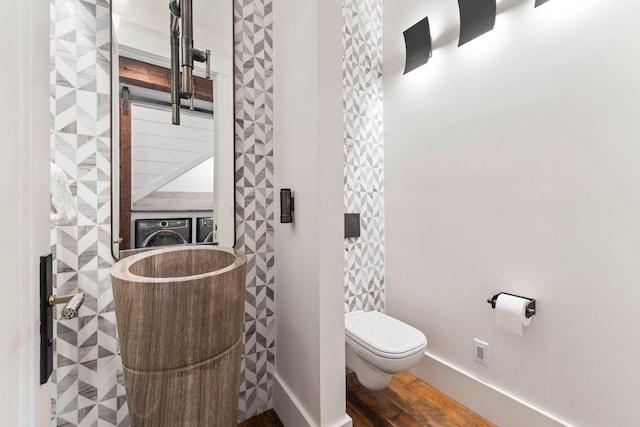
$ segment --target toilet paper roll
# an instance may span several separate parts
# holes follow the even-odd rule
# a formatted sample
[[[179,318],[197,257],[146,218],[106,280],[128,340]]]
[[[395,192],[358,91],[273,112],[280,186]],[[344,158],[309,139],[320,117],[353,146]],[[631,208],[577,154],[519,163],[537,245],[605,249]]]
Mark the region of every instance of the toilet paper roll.
[[[519,336],[523,336],[523,326],[528,326],[531,322],[531,318],[526,318],[526,313],[527,305],[530,301],[527,299],[515,296],[504,294],[500,294],[497,299],[495,308],[496,320],[496,326],[504,329]]]

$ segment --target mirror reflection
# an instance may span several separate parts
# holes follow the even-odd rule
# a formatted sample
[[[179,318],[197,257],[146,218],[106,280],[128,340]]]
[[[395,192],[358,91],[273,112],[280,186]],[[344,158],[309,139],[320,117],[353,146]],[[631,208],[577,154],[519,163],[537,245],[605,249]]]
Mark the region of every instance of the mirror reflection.
[[[193,0],[193,28],[172,16],[168,3],[155,0],[114,0],[112,10],[114,27],[112,61],[112,92],[119,94],[119,102],[114,103],[112,111],[114,126],[112,161],[112,190],[114,255],[119,257],[122,251],[176,244],[209,243],[233,246],[235,238],[234,211],[233,103],[232,52],[233,27],[232,0]],[[185,59],[184,39],[177,36],[192,35],[192,51],[203,55]],[[171,74],[172,65],[180,71]]]

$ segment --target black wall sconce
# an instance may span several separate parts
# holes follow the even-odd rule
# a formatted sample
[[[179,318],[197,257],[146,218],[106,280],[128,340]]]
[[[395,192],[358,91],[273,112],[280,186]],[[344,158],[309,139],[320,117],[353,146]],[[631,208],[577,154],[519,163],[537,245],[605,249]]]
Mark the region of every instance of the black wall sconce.
[[[495,24],[496,14],[496,0],[458,0],[460,15],[460,34],[458,47],[466,43],[493,29]]]
[[[280,223],[293,223],[294,201],[291,189],[280,189],[280,204],[281,210]]]
[[[404,35],[406,50],[406,61],[404,75],[427,63],[432,53],[432,43],[428,16],[408,29],[403,33]]]
[[[549,1],[550,0],[536,0],[535,3],[535,7],[537,7]]]

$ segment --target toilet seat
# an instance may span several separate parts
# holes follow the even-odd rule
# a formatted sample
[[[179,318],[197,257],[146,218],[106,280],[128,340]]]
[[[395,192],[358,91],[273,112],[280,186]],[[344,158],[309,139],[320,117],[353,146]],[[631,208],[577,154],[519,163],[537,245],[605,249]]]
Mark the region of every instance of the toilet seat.
[[[347,340],[380,357],[388,359],[401,359],[409,357],[424,350],[427,342],[425,335],[420,331],[405,323],[377,311],[364,312],[358,311],[345,315],[345,331]]]

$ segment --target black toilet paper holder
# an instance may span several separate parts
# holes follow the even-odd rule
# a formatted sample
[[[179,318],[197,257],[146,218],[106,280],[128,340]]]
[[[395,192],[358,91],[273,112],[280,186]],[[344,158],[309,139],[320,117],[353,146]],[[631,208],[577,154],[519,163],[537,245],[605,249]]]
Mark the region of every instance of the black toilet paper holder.
[[[491,298],[487,300],[487,303],[491,304],[492,308],[495,309],[497,300],[499,296],[503,294],[512,296],[529,300],[530,301],[527,305],[526,313],[525,314],[526,318],[530,318],[536,314],[536,300],[531,298],[521,296],[504,292],[500,292]]]

